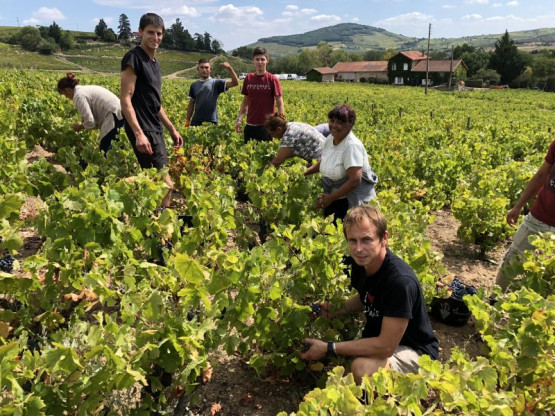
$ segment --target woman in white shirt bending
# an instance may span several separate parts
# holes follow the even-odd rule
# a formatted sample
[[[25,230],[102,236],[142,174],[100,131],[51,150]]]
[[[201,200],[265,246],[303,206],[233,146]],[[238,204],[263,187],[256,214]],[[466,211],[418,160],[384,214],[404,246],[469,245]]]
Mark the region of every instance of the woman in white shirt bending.
[[[334,214],[334,223],[338,218],[342,220],[349,208],[367,203],[376,196],[374,187],[378,180],[377,176],[372,170],[368,161],[368,156],[363,144],[352,132],[356,119],[356,112],[347,105],[341,105],[332,109],[328,114],[330,134],[326,139],[322,147],[321,160],[306,171],[306,175],[321,172],[324,192],[318,197],[317,206],[323,209],[325,216]]]
[[[100,149],[106,153],[111,147],[111,142],[118,139],[116,136],[119,128],[123,127],[123,116],[121,111],[120,100],[117,96],[110,91],[100,86],[93,85],[79,86],[79,79],[76,79],[74,74],[70,72],[58,82],[58,92],[73,101],[74,105],[81,116],[83,122],[73,124],[73,129],[78,132],[84,129],[92,129],[96,128],[100,129]]]

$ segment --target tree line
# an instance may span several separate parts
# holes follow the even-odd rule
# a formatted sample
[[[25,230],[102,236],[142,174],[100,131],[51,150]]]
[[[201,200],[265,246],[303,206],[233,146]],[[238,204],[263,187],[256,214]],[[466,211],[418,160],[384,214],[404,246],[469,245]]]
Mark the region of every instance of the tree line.
[[[468,68],[467,75],[467,80],[481,81],[487,84],[501,84],[526,88],[537,86],[550,91],[555,91],[555,50],[546,50],[528,52],[518,49],[507,30],[504,35],[496,41],[494,49],[489,51],[467,44],[459,45],[451,51],[430,52],[430,59],[437,60],[449,60],[452,52],[454,59],[462,59]],[[358,52],[353,53],[333,48],[322,40],[315,49],[300,49],[298,53],[269,61],[268,70],[274,73],[290,73],[305,74],[312,69],[318,67],[332,67],[338,62],[371,61],[387,61],[399,52],[393,49],[381,50],[369,50],[363,53]],[[247,59],[252,59],[252,48],[244,46],[233,50],[231,55]]]
[[[51,54],[59,50],[69,50],[77,43],[69,30],[64,30],[54,21],[50,26],[40,26],[36,27],[26,26],[10,37],[8,43],[21,45],[23,49],[44,54]],[[202,51],[214,53],[223,53],[223,45],[208,32],[191,34],[184,27],[181,21],[178,17],[175,22],[168,28],[166,28],[161,46],[167,49],[187,51]],[[117,33],[107,25],[104,19],[100,19],[94,30],[96,40],[112,43],[118,42],[129,45],[133,43],[134,37],[129,18],[126,14],[121,14],[118,21]]]

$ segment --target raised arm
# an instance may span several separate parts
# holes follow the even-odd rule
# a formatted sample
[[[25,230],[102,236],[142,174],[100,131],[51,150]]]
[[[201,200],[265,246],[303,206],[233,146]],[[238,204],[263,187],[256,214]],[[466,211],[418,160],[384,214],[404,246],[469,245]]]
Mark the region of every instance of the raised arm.
[[[134,134],[136,139],[136,147],[139,152],[144,153],[151,154],[153,153],[151,145],[139,124],[132,103],[132,97],[134,93],[136,81],[137,77],[132,67],[128,66],[121,74],[121,85],[120,102],[123,114],[127,123],[130,127]]]
[[[220,65],[223,67],[229,72],[231,79],[226,82],[226,89],[236,86],[239,84],[239,80],[237,75],[233,68],[232,67],[228,62],[224,62]]]

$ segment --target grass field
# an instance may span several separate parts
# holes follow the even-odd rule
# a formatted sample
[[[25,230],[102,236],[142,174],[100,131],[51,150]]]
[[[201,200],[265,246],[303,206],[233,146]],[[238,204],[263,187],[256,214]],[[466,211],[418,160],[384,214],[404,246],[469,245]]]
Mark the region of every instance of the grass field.
[[[18,47],[2,43],[0,43],[0,68],[27,69],[56,70],[71,70],[78,69],[79,67],[70,63],[64,62],[58,59],[54,56],[47,56],[22,50]]]

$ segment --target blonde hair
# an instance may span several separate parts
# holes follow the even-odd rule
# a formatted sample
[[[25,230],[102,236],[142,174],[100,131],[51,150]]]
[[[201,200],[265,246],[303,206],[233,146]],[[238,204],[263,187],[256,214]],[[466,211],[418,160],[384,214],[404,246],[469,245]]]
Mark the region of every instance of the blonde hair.
[[[350,208],[343,220],[345,238],[347,235],[347,228],[360,223],[365,217],[376,227],[377,235],[381,242],[386,235],[387,229],[387,220],[377,208],[367,205],[362,205]]]

